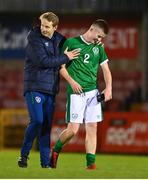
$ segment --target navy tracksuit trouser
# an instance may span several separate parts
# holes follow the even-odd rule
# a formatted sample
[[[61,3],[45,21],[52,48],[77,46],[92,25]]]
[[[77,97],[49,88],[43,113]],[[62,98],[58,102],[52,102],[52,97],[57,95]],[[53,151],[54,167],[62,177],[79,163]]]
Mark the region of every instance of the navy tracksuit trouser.
[[[29,113],[30,118],[30,122],[27,127],[25,131],[24,140],[23,145],[21,151],[21,156],[28,156],[33,144],[34,139],[38,136],[39,142],[40,157],[41,165],[44,165],[42,166],[50,165],[50,160],[49,156],[50,152],[50,137],[52,122],[53,115],[55,103],[55,96],[50,95],[48,94],[37,92],[27,92],[25,95],[25,97]]]

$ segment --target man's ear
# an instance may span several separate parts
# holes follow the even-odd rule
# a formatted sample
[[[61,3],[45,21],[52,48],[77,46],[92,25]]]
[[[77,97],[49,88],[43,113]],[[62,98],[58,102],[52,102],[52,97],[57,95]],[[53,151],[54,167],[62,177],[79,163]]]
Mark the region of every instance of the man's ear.
[[[54,28],[56,31],[58,26],[57,27],[57,24]]]
[[[93,31],[93,27],[89,27],[91,28],[88,30]]]

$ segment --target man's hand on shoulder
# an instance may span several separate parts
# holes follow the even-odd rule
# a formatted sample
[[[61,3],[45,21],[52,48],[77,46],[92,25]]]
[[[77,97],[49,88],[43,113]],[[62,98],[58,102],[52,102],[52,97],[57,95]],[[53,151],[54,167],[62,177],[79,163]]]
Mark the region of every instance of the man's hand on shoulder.
[[[68,57],[70,61],[71,60],[78,58],[79,54],[80,54],[80,50],[79,49],[75,49],[71,51],[68,51],[68,47],[67,47],[64,52],[64,55],[65,53]]]

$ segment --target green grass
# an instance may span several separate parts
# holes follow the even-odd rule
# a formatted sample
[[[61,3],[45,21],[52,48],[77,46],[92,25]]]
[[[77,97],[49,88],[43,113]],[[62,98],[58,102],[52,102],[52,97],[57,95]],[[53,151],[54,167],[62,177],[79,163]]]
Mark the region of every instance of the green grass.
[[[61,153],[59,157],[58,165],[57,169],[41,169],[39,162],[39,152],[31,152],[30,157],[29,164],[28,168],[20,168],[17,166],[17,162],[19,151],[6,151],[0,151],[0,178],[5,178],[12,179],[10,178],[20,179],[24,179],[28,178],[35,179],[51,179],[49,178],[56,179],[69,178],[69,179],[73,178],[84,179],[104,179],[111,178],[116,179],[114,178],[120,179],[124,178],[125,179],[134,179],[138,178],[141,179],[148,178],[148,156],[122,155],[112,155],[98,154],[96,157],[97,170],[85,170],[85,154],[67,153]]]

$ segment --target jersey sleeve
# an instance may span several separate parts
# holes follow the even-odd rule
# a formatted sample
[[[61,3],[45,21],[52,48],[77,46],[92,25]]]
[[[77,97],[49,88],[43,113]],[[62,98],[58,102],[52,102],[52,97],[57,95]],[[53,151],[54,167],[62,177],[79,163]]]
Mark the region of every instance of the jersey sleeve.
[[[103,63],[108,61],[108,58],[106,53],[104,47],[101,46],[100,49],[100,56],[99,63],[100,65],[103,64]]]

